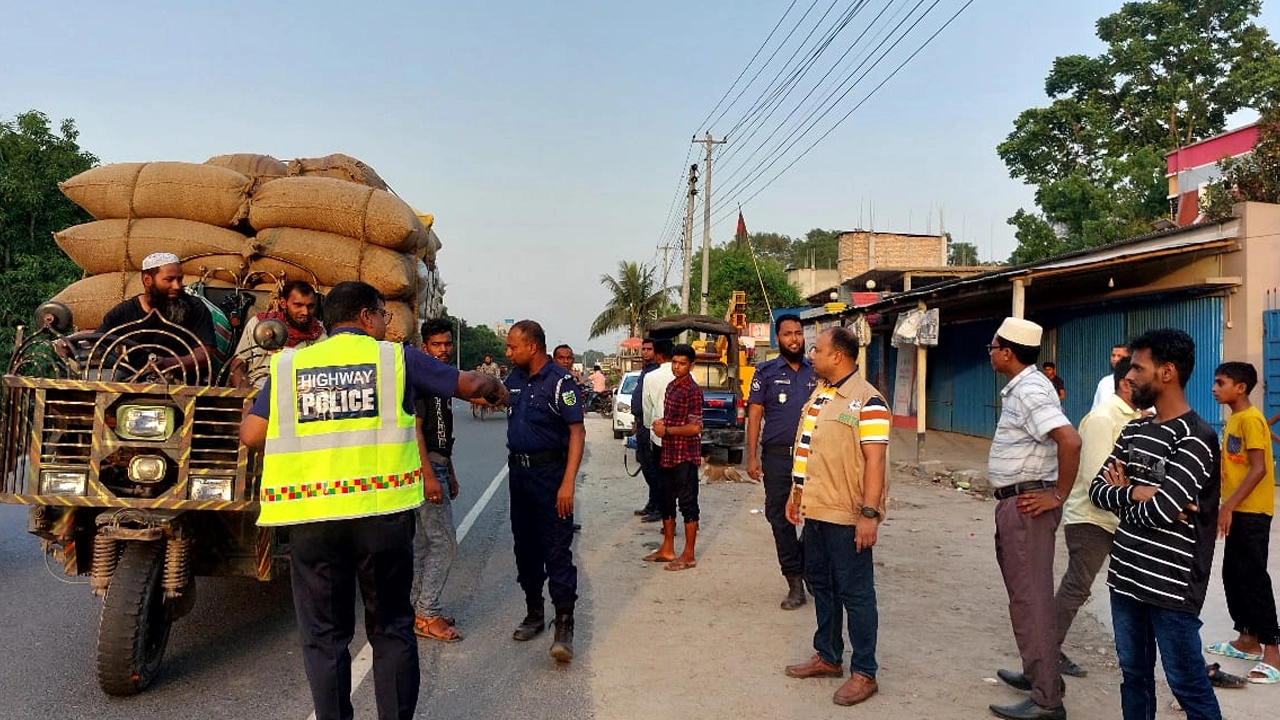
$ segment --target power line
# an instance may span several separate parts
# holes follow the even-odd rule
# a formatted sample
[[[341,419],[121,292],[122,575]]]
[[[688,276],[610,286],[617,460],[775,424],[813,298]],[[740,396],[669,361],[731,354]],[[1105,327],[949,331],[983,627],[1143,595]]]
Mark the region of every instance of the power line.
[[[795,5],[798,0],[793,0],[776,23],[760,46],[753,55],[734,81],[717,102],[715,106],[708,113],[698,125],[699,128],[706,128],[708,121],[732,91],[764,49]],[[748,84],[758,77],[759,71],[757,73]],[[713,123],[723,116],[723,111]],[[730,107],[726,106],[725,111]],[[737,96],[741,98],[741,93]],[[737,99],[735,96],[735,103]]]

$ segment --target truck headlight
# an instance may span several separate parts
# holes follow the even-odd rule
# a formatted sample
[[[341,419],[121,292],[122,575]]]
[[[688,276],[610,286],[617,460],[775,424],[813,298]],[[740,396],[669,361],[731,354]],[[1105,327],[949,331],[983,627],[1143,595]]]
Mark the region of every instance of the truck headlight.
[[[128,468],[128,476],[131,481],[149,483],[162,480],[165,476],[166,466],[165,458],[161,456],[145,455],[139,455],[131,459]]]
[[[216,500],[231,501],[234,478],[222,476],[191,476],[190,481],[190,500]]]
[[[87,482],[87,471],[42,470],[40,474],[39,488],[41,494],[62,495],[85,495]]]
[[[117,410],[116,432],[121,438],[131,440],[166,440],[174,433],[175,411],[172,406],[121,405]]]
[[[617,408],[617,412],[622,413],[631,413],[631,407],[629,403],[624,402],[620,402]]]

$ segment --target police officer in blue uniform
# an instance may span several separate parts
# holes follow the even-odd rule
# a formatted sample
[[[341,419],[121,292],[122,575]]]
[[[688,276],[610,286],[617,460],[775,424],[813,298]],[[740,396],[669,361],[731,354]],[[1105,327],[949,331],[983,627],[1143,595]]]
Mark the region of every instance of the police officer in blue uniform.
[[[780,356],[756,366],[748,398],[746,444],[748,475],[754,479],[763,477],[766,517],[772,529],[780,568],[788,584],[788,593],[781,603],[782,609],[793,610],[805,604],[802,546],[797,536],[795,527],[786,518],[786,504],[791,491],[793,452],[793,443],[803,407],[817,385],[817,378],[805,352],[803,329],[798,315],[784,313],[775,320],[775,330]]]
[[[555,636],[549,655],[559,662],[569,662],[573,656],[574,609],[577,597],[577,572],[572,560],[573,519],[575,480],[584,450],[583,407],[571,374],[554,362],[547,353],[544,329],[533,320],[521,320],[507,332],[506,353],[514,368],[505,381],[509,394],[510,413],[507,436],[511,517],[518,581],[526,596],[527,614],[513,634],[515,641],[528,641],[545,629],[543,585],[547,583],[555,613]]]

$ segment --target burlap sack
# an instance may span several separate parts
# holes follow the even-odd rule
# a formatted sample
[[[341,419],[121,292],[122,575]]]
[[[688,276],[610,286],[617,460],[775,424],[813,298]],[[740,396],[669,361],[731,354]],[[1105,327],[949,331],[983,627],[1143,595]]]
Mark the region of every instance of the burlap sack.
[[[393,314],[387,324],[387,329],[385,340],[399,343],[409,339],[416,344],[420,342],[420,327],[413,309],[409,304],[399,301],[388,301],[385,308]]]
[[[238,153],[214,156],[205,161],[205,165],[212,165],[229,169],[240,173],[253,180],[255,189],[262,184],[289,175],[289,169],[287,164],[271,156],[251,153]]]
[[[412,298],[416,295],[417,276],[414,257],[349,237],[315,230],[281,227],[261,231],[251,240],[250,269],[280,268],[280,263],[271,263],[270,255],[299,265],[313,273],[320,285],[331,286],[343,281],[358,280],[368,283],[389,298]],[[309,279],[295,268],[290,277]],[[286,179],[267,186],[283,183]]]
[[[372,167],[353,157],[339,153],[317,158],[301,158],[293,160],[288,164],[289,174],[310,177],[330,177],[383,190],[389,190],[388,186]]]
[[[299,228],[327,232],[362,240],[397,251],[412,251],[419,237],[412,232],[421,225],[407,204],[388,192],[326,177],[288,177],[263,185],[253,197],[249,216],[250,224],[258,231],[273,228]]]
[[[102,220],[78,225],[54,234],[55,242],[77,265],[91,275],[117,271],[137,271],[147,255],[157,252],[172,252],[183,258],[201,254],[240,255],[244,252],[247,240],[245,236],[232,230],[187,220],[158,218],[145,218],[136,220]]]
[[[143,290],[139,274],[134,272],[111,272],[84,278],[72,284],[53,297],[52,300],[63,303],[71,309],[74,326],[82,330],[90,330],[99,326],[104,315],[111,309],[125,299],[140,294]]]
[[[178,162],[154,162],[150,163],[122,163],[99,166],[79,174],[58,185],[65,195],[97,219],[176,218],[229,227],[244,219],[248,211],[248,192],[253,181],[240,173],[217,166]]]

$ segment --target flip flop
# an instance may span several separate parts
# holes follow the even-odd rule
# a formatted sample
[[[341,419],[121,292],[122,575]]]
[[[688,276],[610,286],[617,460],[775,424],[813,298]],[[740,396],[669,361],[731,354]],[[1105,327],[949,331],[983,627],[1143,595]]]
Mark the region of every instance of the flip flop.
[[[669,562],[664,565],[664,569],[670,571],[681,571],[695,568],[697,564],[696,561],[684,561],[677,559]]]
[[[463,637],[452,625],[446,622],[440,617],[425,618],[415,617],[414,628],[414,633],[420,637],[450,643],[461,641]]]
[[[1261,661],[1263,656],[1259,653],[1254,653],[1242,651],[1236,648],[1228,641],[1224,641],[1206,647],[1205,651],[1209,653],[1235,659],[1253,661]]]
[[[1259,662],[1249,671],[1248,682],[1256,684],[1275,684],[1280,683],[1280,669],[1263,662]],[[1257,672],[1262,677],[1256,677],[1252,675]]]
[[[1213,663],[1206,666],[1206,668],[1211,684],[1215,687],[1227,689],[1236,689],[1243,688],[1248,684],[1248,680],[1243,677],[1231,674],[1221,670],[1219,663]]]

